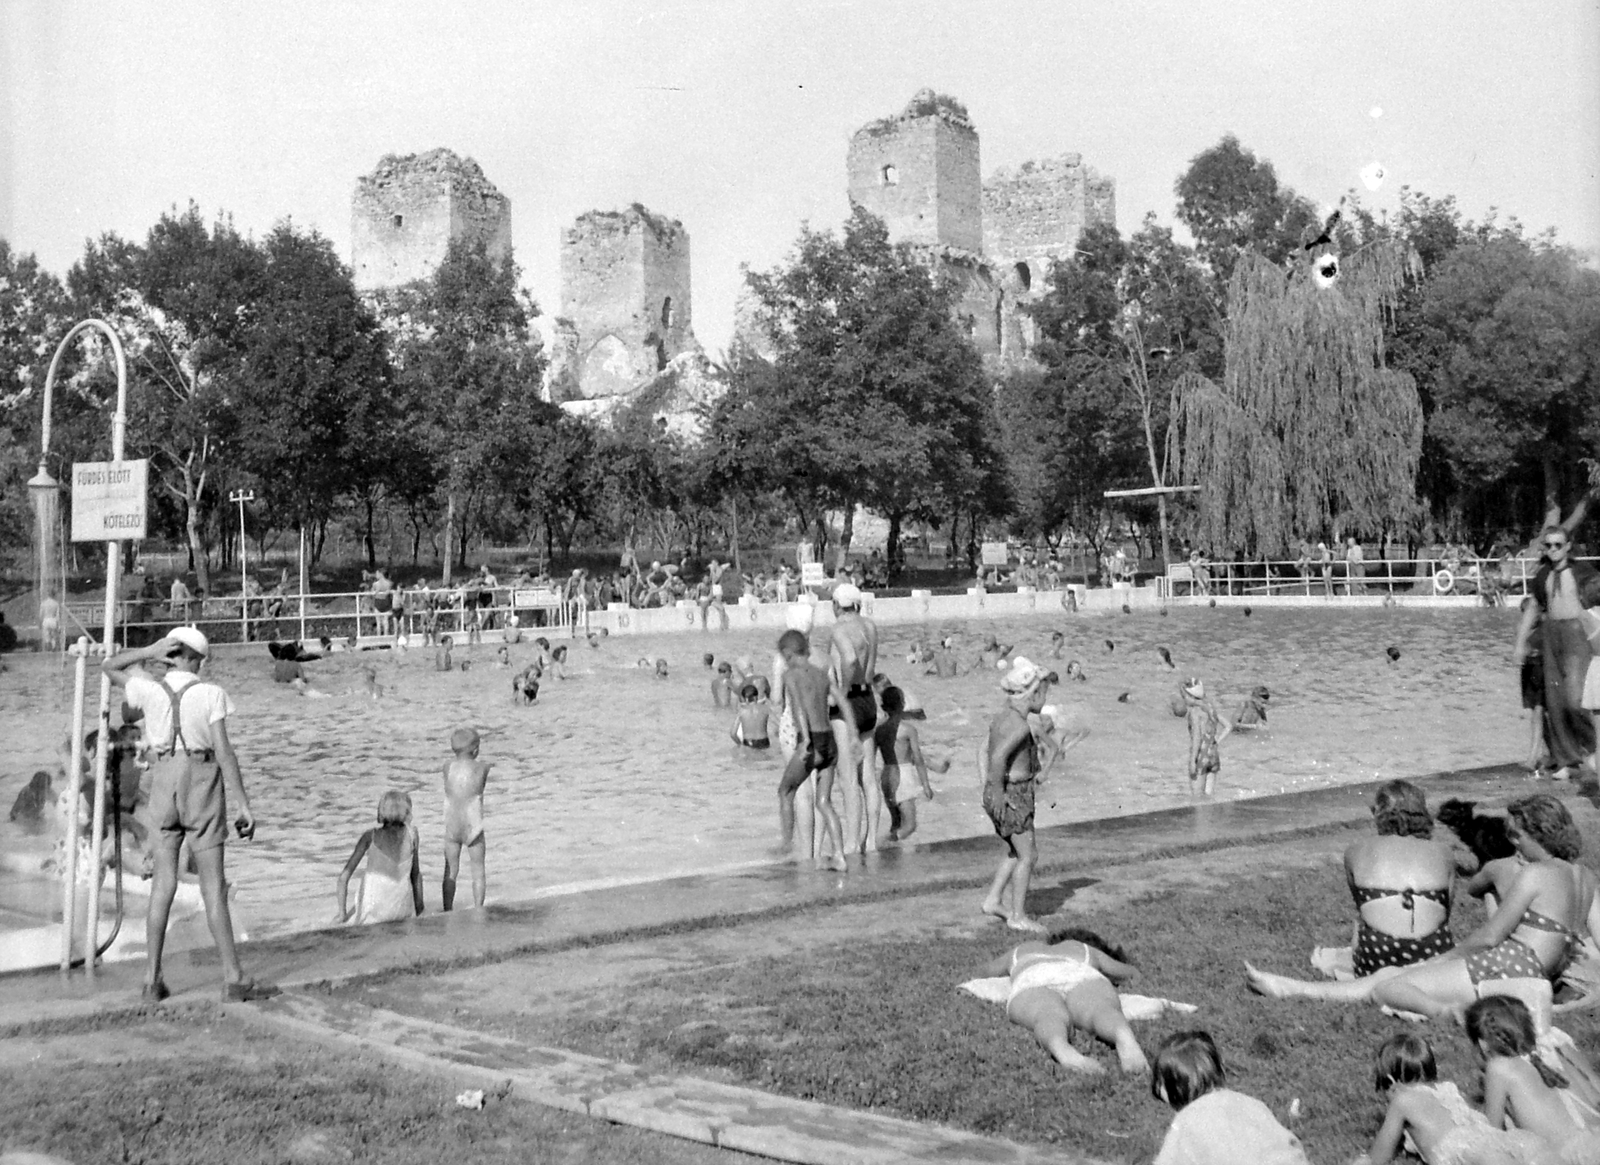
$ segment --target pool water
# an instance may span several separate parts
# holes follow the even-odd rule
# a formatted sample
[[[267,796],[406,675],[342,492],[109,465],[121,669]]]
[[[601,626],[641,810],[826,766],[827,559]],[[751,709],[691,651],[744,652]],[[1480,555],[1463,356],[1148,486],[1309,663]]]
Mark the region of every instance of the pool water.
[[[566,682],[547,679],[534,706],[513,705],[508,680],[536,649],[513,645],[511,670],[496,666],[494,643],[457,651],[471,671],[435,672],[430,651],[349,653],[306,665],[314,682],[336,696],[312,701],[271,682],[267,652],[221,656],[207,667],[239,706],[230,726],[259,825],[255,841],[229,845],[228,867],[251,937],[327,924],[333,912],[335,878],[386,788],[410,792],[420,833],[429,911],[437,909],[442,860],[441,772],[453,728],[475,726],[491,769],[485,809],[490,901],[507,901],[618,881],[642,880],[774,859],[779,754],[736,749],[727,736],[732,712],[714,707],[701,655],[748,656],[767,671],[776,634],[761,632],[609,638],[597,649],[574,645]],[[988,634],[1062,673],[1069,658],[1081,660],[1088,681],[1061,685],[1050,696],[1088,724],[1092,733],[1039,792],[1039,826],[1166,808],[1187,801],[1185,723],[1167,709],[1181,677],[1197,674],[1227,716],[1257,683],[1271,689],[1268,730],[1234,734],[1223,743],[1218,798],[1265,794],[1517,760],[1526,752],[1527,728],[1510,659],[1516,612],[1491,609],[1464,611],[1191,608],[1131,615],[1081,615],[883,628],[880,668],[907,686],[928,712],[921,731],[927,754],[954,760],[949,774],[931,776],[937,800],[919,805],[918,842],[988,834],[973,761],[975,743],[1002,700],[992,668],[942,681],[904,663],[913,638],[952,635],[969,664]],[[0,707],[11,743],[0,766],[0,799],[7,807],[35,768],[53,769],[70,721],[70,671],[55,661],[13,657],[0,682]],[[388,693],[376,702],[355,693],[362,664],[375,664]],[[0,821],[0,851],[35,846]],[[659,655],[672,664],[665,681],[635,665]],[[1052,658],[1048,636],[1065,633],[1063,658]]]

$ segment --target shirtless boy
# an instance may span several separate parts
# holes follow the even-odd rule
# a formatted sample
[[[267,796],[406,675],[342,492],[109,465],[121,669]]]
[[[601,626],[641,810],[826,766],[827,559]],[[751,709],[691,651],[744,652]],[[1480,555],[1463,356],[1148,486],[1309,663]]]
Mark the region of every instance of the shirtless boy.
[[[478,734],[472,728],[460,728],[453,732],[450,741],[454,757],[443,769],[445,800],[445,870],[442,883],[442,906],[447,912],[453,908],[462,846],[467,848],[471,865],[474,906],[483,907],[486,894],[485,853],[482,797],[490,764],[478,760],[480,742]]]
[[[733,669],[730,663],[723,661],[715,665],[715,672],[709,686],[716,707],[730,707],[733,702]]]
[[[929,765],[923,754],[916,725],[904,719],[904,695],[899,687],[889,686],[882,691],[881,701],[886,720],[875,729],[874,742],[883,766],[883,788],[896,805],[898,820],[889,835],[890,840],[898,841],[910,836],[917,828],[916,801],[922,797],[932,800],[935,796],[927,775]],[[949,765],[947,760],[934,766],[939,772],[948,772]]]
[[[808,638],[802,632],[791,630],[779,638],[778,649],[784,661],[783,690],[797,733],[797,745],[784,770],[778,789],[780,823],[784,848],[791,846],[795,827],[795,793],[811,772],[818,773],[817,808],[822,817],[829,854],[818,861],[839,873],[846,871],[840,820],[831,803],[832,784],[838,758],[836,742],[828,718],[829,696],[848,711],[848,703],[836,679],[810,663]]]
[[[733,740],[742,747],[764,751],[770,747],[770,705],[761,696],[760,688],[752,681],[744,684],[739,691],[740,707],[730,731]]]
[[[452,651],[453,639],[450,635],[444,635],[439,639],[435,657],[435,671],[449,671],[453,669]]]
[[[981,803],[1007,848],[981,909],[983,913],[1005,920],[1012,929],[1043,933],[1044,926],[1026,914],[1025,899],[1036,859],[1034,828],[1035,779],[1041,770],[1038,749],[1028,716],[1043,709],[1048,688],[1043,671],[1023,657],[1016,658],[1001,682],[1007,703],[990,724],[986,749],[982,751],[984,788]]]

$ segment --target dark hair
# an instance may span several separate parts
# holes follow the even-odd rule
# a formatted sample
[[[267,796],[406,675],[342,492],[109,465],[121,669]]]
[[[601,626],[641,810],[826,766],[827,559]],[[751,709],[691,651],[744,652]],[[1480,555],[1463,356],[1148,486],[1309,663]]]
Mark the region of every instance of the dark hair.
[[[898,687],[891,685],[883,689],[880,698],[880,702],[883,710],[886,714],[895,715],[904,711],[904,694]]]
[[[702,658],[704,666],[711,667],[715,662],[714,653],[704,653]]]
[[[1554,857],[1570,861],[1578,858],[1582,849],[1582,838],[1568,810],[1562,801],[1550,794],[1533,794],[1514,801],[1507,806],[1507,813],[1519,829],[1537,842]]]
[[[1210,1091],[1225,1085],[1226,1077],[1219,1051],[1209,1033],[1199,1030],[1176,1032],[1164,1040],[1158,1049],[1152,1065],[1151,1094],[1178,1111]]]
[[[552,659],[558,662],[566,660],[567,654],[567,645],[559,645],[552,650]]]
[[[1433,821],[1428,810],[1425,795],[1419,787],[1405,780],[1392,780],[1380,786],[1375,796],[1373,809],[1374,823],[1379,835],[1426,838],[1432,837]]]
[[[1052,945],[1067,941],[1077,941],[1088,947],[1096,948],[1111,958],[1131,965],[1131,961],[1126,954],[1124,948],[1105,939],[1087,928],[1071,927],[1056,933],[1050,938]]]
[[[723,661],[715,665],[717,673],[726,675],[732,673],[732,666],[728,661]]]
[[[1515,1057],[1527,1056],[1545,1084],[1553,1088],[1568,1088],[1569,1080],[1546,1064],[1538,1050],[1536,1030],[1531,1012],[1522,1000],[1512,996],[1490,995],[1476,1000],[1465,1012],[1465,1027],[1470,1040],[1481,1045],[1485,1056]]]
[[[739,696],[741,701],[752,702],[760,698],[760,689],[752,682],[747,682],[739,689]]]
[[[1270,692],[1267,687],[1259,685],[1252,690],[1252,697],[1265,701],[1270,700]]]
[[[777,646],[780,653],[805,656],[809,654],[809,642],[804,633],[794,630],[788,630],[779,638]]]
[[[1378,1049],[1375,1076],[1375,1086],[1380,1092],[1394,1085],[1433,1082],[1437,1079],[1437,1064],[1431,1044],[1425,1039],[1412,1033],[1399,1033],[1385,1041]]]

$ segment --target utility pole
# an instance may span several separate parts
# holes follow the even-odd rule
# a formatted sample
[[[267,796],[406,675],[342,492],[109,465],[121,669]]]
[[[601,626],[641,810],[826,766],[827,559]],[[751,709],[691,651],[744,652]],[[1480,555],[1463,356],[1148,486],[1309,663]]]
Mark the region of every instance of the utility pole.
[[[249,642],[248,622],[247,555],[244,515],[245,503],[255,501],[254,491],[237,490],[230,493],[229,500],[237,504],[239,509],[241,587],[241,642]]]

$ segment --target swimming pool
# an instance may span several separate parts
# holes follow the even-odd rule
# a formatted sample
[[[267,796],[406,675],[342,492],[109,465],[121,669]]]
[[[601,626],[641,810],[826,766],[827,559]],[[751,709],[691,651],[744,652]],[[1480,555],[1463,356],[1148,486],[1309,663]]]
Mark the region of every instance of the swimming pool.
[[[451,729],[472,724],[483,736],[482,757],[493,764],[485,803],[490,901],[508,901],[613,881],[646,879],[773,859],[779,756],[734,749],[726,734],[732,713],[713,707],[701,655],[749,656],[765,671],[777,633],[758,631],[609,638],[597,649],[575,645],[567,682],[548,680],[532,707],[514,706],[492,642],[456,653],[472,670],[435,673],[431,653],[364,652],[306,665],[314,681],[337,697],[313,702],[271,682],[267,652],[221,656],[208,667],[239,707],[231,728],[259,824],[255,842],[229,845],[229,878],[238,885],[238,911],[253,938],[328,923],[336,875],[387,787],[410,792],[421,837],[428,910],[437,910],[442,861],[440,775]],[[1510,657],[1515,610],[1257,609],[1218,607],[1120,615],[1066,615],[884,627],[880,668],[907,685],[926,707],[925,749],[955,761],[948,775],[931,775],[937,800],[919,807],[919,842],[989,833],[972,760],[975,741],[1001,700],[995,672],[974,671],[946,681],[914,675],[903,659],[914,637],[952,634],[969,662],[988,633],[1062,672],[1067,658],[1081,659],[1088,681],[1056,689],[1051,701],[1077,707],[1094,732],[1040,792],[1040,826],[1169,807],[1187,800],[1185,724],[1166,707],[1180,677],[1198,674],[1229,716],[1252,686],[1264,683],[1272,693],[1269,731],[1235,734],[1224,743],[1218,797],[1246,796],[1510,761],[1523,756],[1527,732]],[[0,680],[0,712],[12,738],[0,768],[0,799],[6,806],[36,768],[52,769],[69,721],[70,672],[53,661],[15,658]],[[374,664],[390,693],[376,703],[351,693],[364,663]],[[672,664],[666,681],[634,666],[638,658],[660,656]],[[22,845],[10,825],[0,822],[0,850]],[[1052,661],[1048,636],[1065,633],[1064,657]],[[511,647],[514,671],[535,649]],[[1156,647],[1167,646],[1176,666],[1169,670]]]

